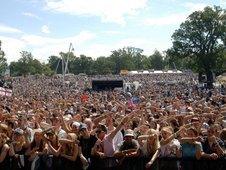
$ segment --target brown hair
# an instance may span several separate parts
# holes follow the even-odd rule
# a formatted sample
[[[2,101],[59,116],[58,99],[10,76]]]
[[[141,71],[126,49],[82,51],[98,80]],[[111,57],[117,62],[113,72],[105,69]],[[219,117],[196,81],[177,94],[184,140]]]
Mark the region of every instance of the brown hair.
[[[8,138],[6,134],[4,133],[0,133],[0,137],[2,140],[4,145],[7,141],[8,139]]]
[[[196,135],[194,136],[198,136],[198,131],[193,127],[191,127],[186,130],[194,131],[192,132]]]
[[[165,126],[167,127],[163,127],[161,130],[161,131],[165,131],[172,134],[174,133],[173,128],[170,126]]]

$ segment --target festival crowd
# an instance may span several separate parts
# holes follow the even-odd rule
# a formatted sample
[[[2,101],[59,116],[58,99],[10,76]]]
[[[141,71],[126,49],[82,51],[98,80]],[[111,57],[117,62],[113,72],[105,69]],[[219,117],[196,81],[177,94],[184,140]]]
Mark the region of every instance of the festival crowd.
[[[214,88],[210,90],[197,86],[197,76],[191,73],[175,74],[168,74],[130,75],[122,76],[118,75],[96,76],[73,75],[66,77],[63,82],[61,76],[32,76],[12,78],[13,93],[11,97],[0,96],[0,170],[98,170],[105,169],[140,170],[144,169],[159,170],[194,170],[194,160],[215,161],[224,160],[226,151],[226,96],[221,88]],[[141,85],[136,91],[130,89],[122,90],[118,89],[106,91],[95,91],[89,90],[92,79],[122,79],[126,82],[138,81]],[[157,159],[175,160],[170,163],[165,162],[157,163]]]

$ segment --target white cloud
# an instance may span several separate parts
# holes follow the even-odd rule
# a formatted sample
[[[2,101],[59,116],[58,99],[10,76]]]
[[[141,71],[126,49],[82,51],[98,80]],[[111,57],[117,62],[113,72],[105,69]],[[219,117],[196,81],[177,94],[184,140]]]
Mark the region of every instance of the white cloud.
[[[222,7],[226,7],[226,0],[220,0],[220,4]]]
[[[112,44],[105,44],[97,43],[89,45],[91,46],[86,46],[86,48],[77,48],[75,51],[76,55],[81,54],[85,54],[86,56],[90,56],[94,58],[96,58],[102,56],[107,56],[111,55],[111,51],[120,49],[124,47],[129,47],[127,46],[133,47],[140,48],[144,50],[143,54],[146,55],[151,55],[157,48],[160,52],[165,50],[171,46],[171,43],[169,42],[161,42],[159,41],[151,42],[145,38],[125,38],[127,39],[122,39]]]
[[[137,38],[125,38],[127,39],[123,39],[117,43],[118,48],[121,48],[127,46],[131,46],[140,48],[145,45],[147,44],[151,44],[150,43],[147,39]]]
[[[189,9],[189,12],[192,12],[202,10],[208,5],[203,3],[198,3],[186,2],[188,3],[184,3],[184,6]]]
[[[94,58],[101,57],[99,56],[104,56],[106,57],[110,55],[111,55],[111,51],[120,49],[121,48],[130,46],[144,49],[147,53],[151,51],[153,44],[151,43],[147,40],[140,38],[125,38],[127,39],[122,39],[111,44],[97,43],[92,44],[88,46],[85,47],[87,48],[77,48],[75,51],[75,53],[79,55],[81,54],[85,54],[86,56],[90,56]]]
[[[11,27],[0,23],[0,32],[3,33],[22,33],[22,31],[16,28]]]
[[[0,38],[2,42],[2,50],[5,52],[8,63],[12,61],[18,60],[20,57],[20,53],[23,49],[24,51],[26,46],[25,42],[19,39],[13,38],[12,37],[0,36]]]
[[[95,34],[87,31],[83,31],[76,35],[71,37],[61,38],[53,38],[45,37],[34,35],[25,35],[21,37],[22,40],[26,42],[26,44],[30,45],[32,47],[32,51],[31,51],[33,55],[42,61],[47,61],[48,57],[52,55],[57,55],[62,51],[67,52],[69,47],[70,42],[73,44],[75,49],[82,47],[84,48],[84,45],[89,41],[95,38]]]
[[[155,18],[149,18],[144,20],[143,23],[144,25],[155,26],[161,26],[168,25],[179,24],[186,20],[187,15],[185,14],[180,13],[178,14],[173,14],[166,16]]]
[[[105,31],[102,33],[109,35],[119,35],[124,34],[122,32],[118,31],[108,30],[110,31]]]
[[[41,17],[38,16],[32,13],[28,12],[23,12],[22,15],[33,18],[40,20],[41,20]]]
[[[77,48],[83,48],[84,50],[85,43],[94,38],[95,38],[95,34],[88,32],[84,31],[78,34],[78,35],[66,38],[60,38],[62,39],[44,37],[33,35],[27,35],[22,37],[22,38],[26,43],[31,45],[33,47],[32,50],[32,54],[38,58],[43,61],[47,61],[47,58],[52,55],[57,55],[62,51],[67,52],[69,47],[70,41],[74,46],[75,50],[77,50]]]
[[[190,14],[195,11],[202,10],[207,6],[207,4],[201,3],[195,3],[187,2],[189,3],[184,3],[183,6],[188,10],[182,13],[178,13],[172,14],[166,16],[153,18],[148,18],[143,21],[144,26],[145,25],[154,26],[161,26],[172,25],[179,24],[185,21],[186,19],[189,15]]]
[[[40,36],[34,35],[24,35],[20,38],[23,40],[28,44],[39,47],[42,46],[48,46],[48,44],[60,44],[67,43],[69,44],[70,42],[75,43],[81,44],[86,42],[87,41],[92,39],[95,38],[95,34],[87,31],[83,31],[78,34],[78,35],[70,37],[64,38],[53,38]]]
[[[87,56],[89,56],[95,58],[102,56],[105,56],[106,57],[110,55],[112,53],[110,52],[116,49],[115,47],[115,43],[114,45],[108,44],[99,43],[95,43],[93,44],[92,44],[88,46],[85,47],[87,48],[79,48],[75,50],[76,55],[85,54]]]
[[[78,34],[74,36],[63,38],[53,38],[41,36],[34,35],[24,34],[19,38],[13,38],[4,36],[0,36],[0,38],[2,41],[2,50],[5,52],[8,62],[15,61],[19,59],[20,57],[20,53],[22,50],[26,50],[32,53],[34,57],[38,59],[43,62],[45,61],[46,62],[49,56],[53,55],[57,55],[62,51],[67,52],[69,47],[70,42],[73,44],[75,49],[78,48],[84,49],[85,44],[89,41],[95,38],[95,34],[87,31],[83,31]]]
[[[46,0],[46,9],[52,11],[56,12],[67,13],[73,15],[91,16],[95,16],[100,17],[102,22],[112,22],[121,24],[125,24],[125,16],[134,15],[139,10],[145,8],[148,1],[149,0],[57,0],[59,1],[53,0]]]
[[[41,31],[46,34],[49,34],[50,32],[49,27],[47,25],[43,25],[41,28]]]
[[[165,50],[171,46],[170,42],[161,42],[159,41],[151,42],[144,37],[142,38],[136,38],[138,37],[122,39],[111,43],[97,43],[90,41],[96,38],[95,34],[87,31],[83,31],[78,34],[74,36],[70,37],[62,38],[53,38],[34,35],[22,35],[19,39],[8,37],[0,36],[0,38],[2,41],[2,49],[6,54],[8,62],[15,61],[20,58],[20,51],[25,50],[31,52],[34,57],[42,62],[47,62],[48,57],[52,55],[59,55],[59,52],[64,51],[62,52],[67,52],[69,47],[70,41],[73,45],[75,50],[74,52],[77,57],[81,54],[95,58],[102,56],[109,56],[113,50],[117,50],[124,47],[130,46],[140,48],[144,50],[143,54],[148,55],[152,54],[156,48],[160,51]]]
[[[152,54],[155,50],[156,49],[160,50],[158,51],[163,51],[170,47],[170,42],[165,42],[155,41],[149,42],[151,41],[145,38],[127,38],[122,40],[117,43],[115,48],[118,49],[123,47],[130,46],[143,49],[144,50],[144,54],[147,55],[148,55]]]

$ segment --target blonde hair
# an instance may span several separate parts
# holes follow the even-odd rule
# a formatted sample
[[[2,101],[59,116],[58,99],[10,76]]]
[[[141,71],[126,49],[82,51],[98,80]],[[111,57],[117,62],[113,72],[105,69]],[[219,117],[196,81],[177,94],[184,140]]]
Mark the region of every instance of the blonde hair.
[[[8,125],[1,123],[0,126],[0,130],[4,133],[8,133],[8,129],[9,131],[8,126]]]
[[[156,135],[158,134],[157,130],[153,129],[149,129],[146,134],[149,135],[157,134]]]
[[[166,126],[165,128],[164,126],[161,130],[161,131],[165,131],[171,134],[175,133],[174,132],[172,127],[170,126]]]
[[[9,140],[8,136],[4,133],[0,133],[0,139],[2,139],[3,146],[6,142],[8,141],[6,140]]]
[[[67,147],[68,150],[65,152],[70,154],[68,155],[73,155],[73,152],[75,152],[76,146],[78,144],[69,144]],[[75,142],[77,139],[77,135],[74,133],[68,133],[68,136],[66,137],[68,137],[73,141]]]
[[[151,145],[150,150],[150,151],[153,155],[156,151],[157,150],[160,148],[160,144],[159,139],[158,131],[153,129],[149,129],[146,134],[150,136],[150,135],[154,135],[155,136],[155,140],[153,144]],[[147,145],[149,145],[148,142]]]
[[[74,133],[68,133],[68,137],[73,141],[76,141],[77,139],[77,135]]]
[[[86,118],[84,121],[84,122],[87,126],[88,131],[89,130],[92,130],[93,126],[92,120],[90,118]]]

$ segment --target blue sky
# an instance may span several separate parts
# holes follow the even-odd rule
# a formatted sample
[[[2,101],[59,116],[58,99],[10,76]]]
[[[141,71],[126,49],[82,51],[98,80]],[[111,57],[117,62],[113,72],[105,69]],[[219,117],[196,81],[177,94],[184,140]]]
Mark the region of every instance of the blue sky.
[[[140,48],[144,50],[144,54],[151,55],[155,49],[163,51],[171,46],[171,35],[187,17],[191,13],[196,10],[201,10],[206,6],[220,5],[222,8],[226,8],[226,0],[135,0],[1,0],[0,21],[0,39],[2,42],[2,49],[5,51],[8,62],[14,61],[18,59],[22,50],[30,51],[34,57],[42,61],[47,61],[50,55],[58,55],[60,51],[67,52],[71,42],[75,50],[75,55],[84,54],[95,58],[101,56],[109,56],[112,50],[116,50],[125,46],[132,46]]]

